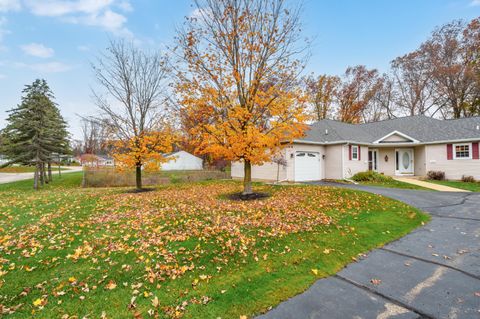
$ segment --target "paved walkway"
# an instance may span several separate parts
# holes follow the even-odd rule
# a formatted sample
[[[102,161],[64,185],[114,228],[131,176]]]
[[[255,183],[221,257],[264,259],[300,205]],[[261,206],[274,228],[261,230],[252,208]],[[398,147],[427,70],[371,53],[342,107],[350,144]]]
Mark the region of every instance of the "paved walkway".
[[[319,280],[305,292],[282,303],[269,312],[259,317],[263,319],[344,318],[366,319],[373,318],[381,319],[394,318],[430,318],[469,319],[480,318],[480,193],[446,193],[426,191],[390,189],[355,185],[337,185],[344,187],[372,192],[400,200],[417,207],[431,214],[433,221],[404,237],[381,248],[372,251],[358,262],[349,265],[332,277]],[[335,185],[330,183],[321,184]]]
[[[443,185],[428,182],[413,178],[401,177],[394,177],[395,180],[402,182],[411,184],[438,191],[447,192],[469,192],[471,191],[451,187]]]
[[[12,182],[24,180],[33,179],[35,173],[31,172],[29,173],[0,173],[0,184],[10,183]],[[66,173],[82,171],[82,167],[63,167],[68,170],[65,170],[60,173]],[[54,174],[58,174],[58,168],[57,166],[57,170],[53,169],[52,172]]]

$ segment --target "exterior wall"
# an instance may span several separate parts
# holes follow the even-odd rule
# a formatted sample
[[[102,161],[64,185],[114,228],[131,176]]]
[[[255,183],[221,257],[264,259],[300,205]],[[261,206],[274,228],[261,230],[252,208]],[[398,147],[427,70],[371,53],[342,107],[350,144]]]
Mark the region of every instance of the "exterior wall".
[[[385,175],[390,176],[394,176],[395,174],[395,148],[378,148],[378,172]],[[384,161],[386,156],[388,157],[388,161]]]
[[[474,176],[475,179],[480,179],[480,160],[468,159],[458,159],[448,160],[447,157],[446,144],[438,144],[434,145],[429,145],[425,146],[426,150],[426,171],[444,171],[446,179],[459,180],[463,175]]]
[[[325,147],[326,154],[325,161],[325,179],[342,179],[344,178],[342,174],[343,169],[342,156],[342,151],[345,145],[333,145]],[[348,153],[347,156],[348,158]]]
[[[277,177],[277,164],[270,162],[260,165],[252,165],[252,180],[271,181],[276,181]],[[231,167],[231,174],[232,178],[240,179],[244,177],[244,166],[243,162],[232,162]],[[283,154],[287,160],[287,167],[280,166],[279,175],[279,180],[283,180],[287,179],[287,171],[289,167],[293,165],[293,159],[285,156],[285,150],[282,150],[281,154]]]
[[[295,153],[299,151],[314,152],[318,152],[320,155],[320,164],[318,168],[320,171],[320,175],[321,179],[325,179],[325,161],[322,156],[325,155],[325,147],[321,145],[296,144],[293,144],[286,149],[286,157],[288,162],[286,178],[289,181],[294,181],[295,177],[295,164],[294,157]]]
[[[280,166],[279,180],[283,181],[285,180],[294,182],[295,176],[295,154],[297,151],[314,152],[318,152],[320,160],[318,168],[320,172],[320,177],[323,179],[325,175],[325,161],[322,156],[325,155],[325,147],[320,145],[298,144],[293,144],[286,148],[281,152],[287,161],[287,166],[285,167]],[[262,165],[252,165],[252,180],[271,181],[277,181],[277,164],[269,162]],[[244,177],[244,166],[242,162],[232,162],[231,171],[231,176],[238,179]]]
[[[414,148],[414,172],[415,176],[425,176],[427,171],[426,168],[426,153],[425,155],[426,150],[426,146],[418,146]]]
[[[162,164],[161,169],[166,171],[173,170],[203,170],[203,160],[185,151],[180,151],[172,155],[173,159],[168,162]]]
[[[344,164],[343,171],[343,178],[350,178],[354,175],[359,172],[363,172],[368,170],[368,147],[360,145],[360,160],[350,160],[349,151],[349,145],[342,145],[343,151]]]

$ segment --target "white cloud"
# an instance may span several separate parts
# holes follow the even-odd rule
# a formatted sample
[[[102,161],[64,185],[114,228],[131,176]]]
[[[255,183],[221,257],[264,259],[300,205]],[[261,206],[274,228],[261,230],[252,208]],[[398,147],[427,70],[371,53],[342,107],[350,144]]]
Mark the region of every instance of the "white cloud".
[[[70,65],[60,62],[48,62],[46,63],[36,63],[32,64],[20,63],[14,63],[14,66],[20,68],[26,68],[41,73],[59,73],[68,71],[74,68]]]
[[[17,11],[21,9],[21,7],[20,0],[0,0],[0,12]]]
[[[44,44],[35,43],[31,43],[26,45],[21,46],[21,48],[24,52],[25,53],[32,56],[43,58],[48,58],[53,56],[54,54],[54,50],[43,45]]]
[[[129,0],[41,0],[25,0],[26,7],[35,15],[39,16],[56,17],[68,23],[80,24],[102,28],[110,32],[130,37],[131,33],[125,26],[127,19],[123,14],[113,11],[116,9],[125,12],[133,10]]]
[[[2,74],[0,74],[0,80],[7,78],[6,77],[6,75]]]
[[[480,6],[480,0],[472,0],[470,3],[471,6]]]

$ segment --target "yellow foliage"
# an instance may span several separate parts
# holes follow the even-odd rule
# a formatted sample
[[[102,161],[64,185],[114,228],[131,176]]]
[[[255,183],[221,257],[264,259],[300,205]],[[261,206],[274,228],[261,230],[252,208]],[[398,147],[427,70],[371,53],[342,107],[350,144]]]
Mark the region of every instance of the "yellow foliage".
[[[113,156],[120,169],[123,168],[134,168],[141,165],[146,170],[158,170],[161,168],[161,164],[171,160],[163,155],[172,151],[175,138],[173,132],[169,129],[162,131],[150,132],[141,134],[137,137],[133,137],[127,140],[120,140],[112,142],[113,150]]]

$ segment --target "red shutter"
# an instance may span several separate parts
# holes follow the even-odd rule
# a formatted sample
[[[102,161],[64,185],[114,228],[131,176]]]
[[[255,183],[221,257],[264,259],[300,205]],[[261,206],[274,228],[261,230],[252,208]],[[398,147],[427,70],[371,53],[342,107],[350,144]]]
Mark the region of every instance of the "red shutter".
[[[453,149],[452,144],[447,144],[447,160],[452,160],[453,158]]]
[[[479,159],[479,143],[477,142],[473,143],[472,144],[472,158],[475,159]]]
[[[361,158],[361,148],[359,144],[358,149],[358,159],[360,162]]]
[[[352,145],[349,145],[349,160],[352,160]]]

